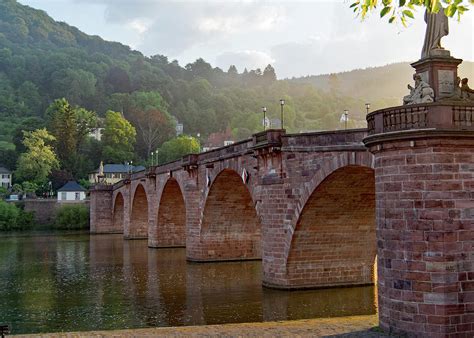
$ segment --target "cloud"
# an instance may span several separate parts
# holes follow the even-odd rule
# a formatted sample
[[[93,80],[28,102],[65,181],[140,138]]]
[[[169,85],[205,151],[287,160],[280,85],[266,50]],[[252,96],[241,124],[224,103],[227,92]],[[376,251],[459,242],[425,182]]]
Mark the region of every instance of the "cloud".
[[[224,39],[231,39],[233,35],[270,31],[285,20],[284,6],[280,4],[271,4],[261,1],[198,1],[128,0],[115,1],[111,0],[99,0],[93,2],[105,5],[105,18],[107,23],[123,25],[135,31],[138,36],[137,48],[148,54],[162,53],[174,57],[188,49],[198,45],[207,45],[222,41]],[[91,4],[91,0],[74,0],[78,2],[87,2]]]
[[[222,69],[227,70],[230,65],[235,65],[240,73],[246,68],[249,70],[258,68],[263,69],[269,64],[276,62],[268,53],[262,51],[250,50],[244,50],[242,51],[230,52],[226,52],[219,55],[216,59],[217,66],[221,67]]]

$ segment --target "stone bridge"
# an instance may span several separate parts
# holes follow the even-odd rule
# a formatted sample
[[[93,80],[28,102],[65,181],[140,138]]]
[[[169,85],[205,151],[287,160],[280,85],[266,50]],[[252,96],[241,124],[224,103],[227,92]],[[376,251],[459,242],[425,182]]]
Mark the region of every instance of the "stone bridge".
[[[280,130],[269,130],[255,135],[250,139],[225,147],[196,155],[189,155],[177,161],[141,172],[114,186],[97,186],[91,195],[92,209],[91,229],[93,233],[123,232],[125,239],[147,238],[149,247],[186,247],[187,259],[191,261],[213,261],[263,259],[263,285],[281,288],[297,288],[368,284],[373,283],[373,269],[376,249],[375,232],[375,190],[373,158],[362,142],[368,131],[358,130],[288,135]]]
[[[96,233],[121,232],[126,239],[147,238],[150,247],[186,247],[187,260],[199,262],[254,259],[262,259],[263,285],[282,289],[372,284],[374,280],[374,261],[377,253],[379,310],[380,324],[386,330],[417,336],[436,337],[473,337],[474,328],[474,106],[462,103],[435,103],[398,107],[377,111],[367,115],[368,129],[286,135],[283,130],[268,130],[236,144],[204,153],[186,156],[180,160],[140,172],[114,186],[96,185],[91,192],[91,232]]]

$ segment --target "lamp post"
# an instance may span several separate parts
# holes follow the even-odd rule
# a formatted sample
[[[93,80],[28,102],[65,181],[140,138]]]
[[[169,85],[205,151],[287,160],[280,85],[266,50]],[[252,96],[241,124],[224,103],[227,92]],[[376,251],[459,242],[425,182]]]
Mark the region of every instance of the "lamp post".
[[[281,129],[284,129],[283,116],[284,104],[285,106],[285,101],[284,99],[280,99],[281,113]]]
[[[133,161],[128,162],[130,163],[130,168],[129,166],[130,174],[134,173],[133,172]]]
[[[365,103],[366,111],[368,115],[370,108],[370,103]]]
[[[344,115],[345,129],[347,129],[348,114],[348,110],[346,110],[348,109],[344,110]]]
[[[159,150],[157,149],[155,150],[156,160],[156,164],[158,167],[159,163]]]
[[[264,105],[264,107],[262,107],[263,116],[263,120],[264,132],[266,129],[266,113],[267,109]]]
[[[152,150],[151,155],[151,166],[155,165],[154,164],[154,153]]]
[[[202,148],[201,145],[201,135],[202,134],[198,133],[196,135],[199,145],[199,153],[200,153]]]

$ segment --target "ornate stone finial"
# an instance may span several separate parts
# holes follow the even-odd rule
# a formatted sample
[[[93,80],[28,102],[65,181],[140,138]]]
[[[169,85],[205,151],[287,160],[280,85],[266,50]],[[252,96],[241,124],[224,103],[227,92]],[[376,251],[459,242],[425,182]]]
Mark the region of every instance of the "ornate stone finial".
[[[450,53],[441,46],[441,39],[449,34],[449,25],[447,16],[445,14],[443,9],[439,9],[438,13],[434,13],[426,11],[425,14],[425,21],[427,25],[424,43],[421,55],[421,58],[427,58],[431,56],[450,56]]]
[[[100,164],[99,168],[99,172],[98,175],[100,176],[104,176],[104,168],[103,161],[101,161]]]
[[[413,78],[415,82],[415,87],[412,87],[409,83],[408,88],[410,90],[410,94],[405,96],[403,99],[403,105],[413,104],[424,103],[434,102],[434,90],[425,82],[421,78],[420,74],[413,74]]]

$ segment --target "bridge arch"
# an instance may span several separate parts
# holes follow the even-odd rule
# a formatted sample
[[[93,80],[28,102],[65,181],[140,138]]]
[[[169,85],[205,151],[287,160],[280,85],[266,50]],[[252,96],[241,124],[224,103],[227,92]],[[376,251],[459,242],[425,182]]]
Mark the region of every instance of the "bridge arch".
[[[147,195],[145,187],[139,182],[136,187],[134,192],[132,196],[133,196],[131,207],[130,221],[129,238],[133,238],[137,239],[142,238],[147,238],[148,234],[148,219],[149,221],[148,210],[149,206],[148,203],[149,199]]]
[[[186,247],[186,209],[185,200],[179,183],[176,178],[171,177],[164,184],[158,204],[157,217],[149,236],[149,247]]]
[[[123,232],[124,227],[125,209],[125,201],[122,193],[118,192],[115,196],[115,198],[113,204],[113,229],[118,232]]]
[[[256,211],[255,204],[252,197],[251,192],[238,173],[231,169],[223,169],[214,179],[206,197],[201,223],[201,231],[200,238],[201,242],[206,249],[204,253],[208,260],[256,259],[261,259],[262,252],[261,235],[261,223]]]
[[[369,165],[364,165],[348,163],[344,166],[336,166],[335,170],[331,171],[321,180],[321,172],[315,180],[320,182],[305,200],[304,206],[299,215],[291,238],[286,261],[286,269],[288,284],[292,287],[320,287],[344,285],[360,285],[374,283],[373,270],[376,252],[375,197],[375,182],[374,171]]]

